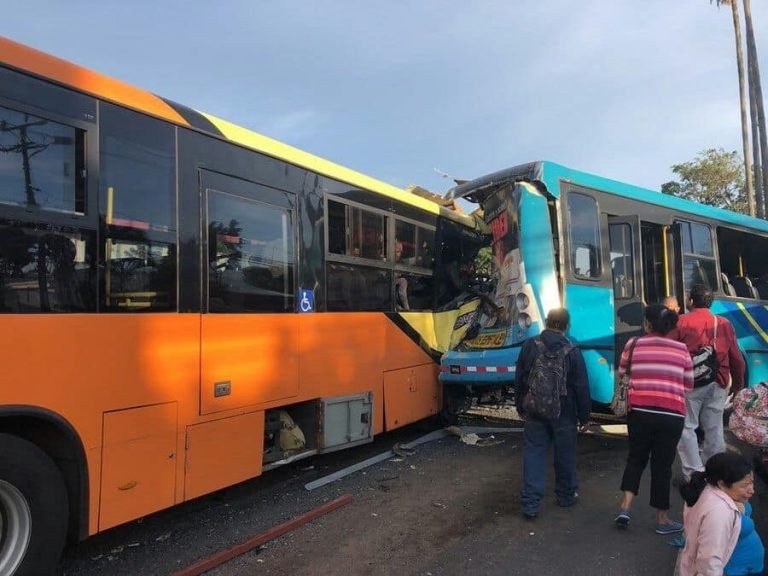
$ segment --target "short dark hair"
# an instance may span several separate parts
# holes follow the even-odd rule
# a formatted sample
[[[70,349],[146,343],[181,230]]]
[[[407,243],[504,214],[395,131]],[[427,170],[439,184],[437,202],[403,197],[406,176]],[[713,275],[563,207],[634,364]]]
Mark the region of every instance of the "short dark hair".
[[[693,303],[694,307],[699,308],[710,308],[713,301],[713,294],[710,288],[702,284],[694,284],[690,290],[689,297]]]
[[[646,320],[648,321],[653,331],[661,335],[665,335],[676,327],[679,317],[677,313],[669,309],[662,304],[653,303],[646,306],[644,315]]]
[[[556,330],[565,331],[570,324],[570,315],[567,309],[563,308],[556,308],[549,311],[546,318],[546,328]]]

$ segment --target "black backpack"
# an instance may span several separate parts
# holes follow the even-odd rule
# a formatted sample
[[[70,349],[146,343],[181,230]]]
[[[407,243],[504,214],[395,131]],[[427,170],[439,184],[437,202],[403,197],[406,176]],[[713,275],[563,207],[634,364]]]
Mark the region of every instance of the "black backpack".
[[[531,414],[547,420],[554,420],[559,418],[561,410],[561,398],[567,394],[566,387],[566,379],[565,358],[573,348],[572,344],[568,343],[552,351],[537,337],[534,341],[538,352],[528,378],[528,390],[523,399],[523,409],[526,414]]]
[[[717,331],[717,316],[714,316],[714,335],[711,345],[704,346],[691,353],[694,376],[694,388],[702,387],[716,381],[716,377],[720,364],[717,355],[716,345]]]

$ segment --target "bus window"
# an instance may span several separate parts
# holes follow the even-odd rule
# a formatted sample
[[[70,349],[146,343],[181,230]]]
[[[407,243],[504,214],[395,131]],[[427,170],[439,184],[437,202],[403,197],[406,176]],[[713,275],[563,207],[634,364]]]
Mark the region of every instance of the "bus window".
[[[433,276],[411,273],[405,273],[399,272],[396,274],[395,289],[396,304],[398,310],[405,310],[414,311],[431,309],[433,304]]]
[[[387,260],[386,248],[387,244],[387,217],[382,214],[329,200],[328,205],[328,249],[330,253],[346,256],[370,259],[379,261]]]
[[[710,229],[708,225],[692,222],[681,221],[680,227],[683,257],[683,270],[685,285],[687,289],[696,284],[702,284],[712,289],[717,289],[716,274],[716,264]]]
[[[592,279],[599,279],[601,274],[600,256],[601,252],[600,231],[596,201],[594,199],[583,194],[570,192],[568,196],[568,214],[570,230],[570,262],[573,273],[577,278]]]
[[[94,271],[95,233],[45,224],[37,225],[6,221],[0,221],[0,312],[20,313],[29,312],[86,312],[95,310],[95,278]]]
[[[392,292],[391,271],[330,261],[327,264],[326,282],[327,306],[327,311],[389,311],[392,307]]]
[[[157,120],[109,104],[102,104],[100,116],[100,214],[104,230],[102,250],[105,263],[102,284],[104,310],[124,312],[147,310],[164,311],[176,309],[176,218],[175,135],[173,127]]]
[[[665,227],[660,224],[642,221],[641,226],[641,269],[643,285],[643,300],[647,303],[659,302],[670,293],[671,287],[667,286],[668,271],[665,261],[666,254],[664,248],[664,241]]]
[[[722,281],[725,287],[726,280],[731,285],[730,295],[740,297],[768,300],[768,260],[764,257],[768,250],[768,238],[757,234],[739,231],[721,226],[717,228],[717,236],[718,252]],[[727,295],[729,290],[724,289]]]
[[[294,258],[292,213],[286,209],[211,190],[208,192],[209,312],[286,312],[294,310]]]
[[[80,215],[85,214],[86,201],[85,186],[85,132],[38,116],[0,107],[0,203]]]
[[[623,223],[609,225],[610,258],[613,284],[614,288],[614,297],[618,299],[630,298],[634,296],[634,265],[632,249],[631,225]]]
[[[327,204],[328,224],[328,251],[333,254],[343,255],[347,254],[347,236],[346,205],[337,202],[329,200]]]
[[[434,239],[435,235],[434,231],[408,222],[397,220],[395,233],[396,241],[396,263],[408,266],[415,266],[427,268],[431,268],[433,263],[434,255]]]

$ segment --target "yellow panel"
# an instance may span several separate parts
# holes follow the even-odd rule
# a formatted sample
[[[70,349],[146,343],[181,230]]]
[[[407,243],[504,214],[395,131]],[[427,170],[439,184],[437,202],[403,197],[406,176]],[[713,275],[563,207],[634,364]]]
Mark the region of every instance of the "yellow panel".
[[[263,455],[264,433],[264,412],[255,412],[187,427],[187,446],[184,499],[188,500],[257,476],[261,473]]]
[[[479,298],[463,303],[458,310],[452,310],[433,314],[434,318],[435,332],[438,343],[438,350],[443,352],[456,346],[461,340],[471,325],[478,306],[480,302]]]
[[[440,391],[437,375],[437,368],[433,363],[420,366],[387,372],[384,376],[384,392],[386,429],[391,430],[415,422],[431,415],[437,414],[439,407]]]
[[[201,414],[206,414],[294,397],[298,394],[299,387],[298,378],[299,363],[298,350],[298,314],[207,314],[202,317],[201,404]],[[230,394],[215,397],[216,383],[230,383]]]
[[[104,414],[104,436],[99,531],[174,505],[175,485],[177,408],[176,403],[169,403]]]

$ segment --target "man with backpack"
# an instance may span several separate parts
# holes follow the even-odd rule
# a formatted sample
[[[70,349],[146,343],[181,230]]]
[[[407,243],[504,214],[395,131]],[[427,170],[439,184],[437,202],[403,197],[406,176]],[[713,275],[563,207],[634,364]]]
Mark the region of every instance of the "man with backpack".
[[[524,343],[516,367],[516,404],[518,412],[525,420],[524,434],[523,485],[521,496],[521,506],[524,517],[531,519],[536,517],[546,491],[547,469],[547,458],[550,446],[554,444],[554,462],[556,482],[555,493],[558,505],[568,507],[576,503],[578,485],[576,477],[576,449],[577,431],[587,429],[591,405],[586,368],[581,352],[564,335],[570,325],[570,315],[565,308],[550,310],[545,321],[546,329],[538,336]]]
[[[745,362],[739,350],[734,329],[731,323],[724,317],[713,315],[709,309],[713,301],[712,291],[703,284],[695,284],[691,288],[687,304],[690,313],[680,316],[676,331],[669,336],[687,345],[692,357],[694,368],[694,389],[686,392],[686,415],[684,428],[678,447],[684,479],[688,480],[694,471],[704,471],[704,463],[712,456],[726,450],[723,432],[723,415],[729,383],[733,392],[737,392],[744,386]],[[700,453],[696,430],[700,427],[704,437]]]

